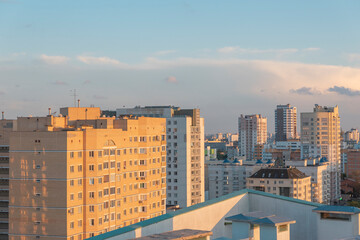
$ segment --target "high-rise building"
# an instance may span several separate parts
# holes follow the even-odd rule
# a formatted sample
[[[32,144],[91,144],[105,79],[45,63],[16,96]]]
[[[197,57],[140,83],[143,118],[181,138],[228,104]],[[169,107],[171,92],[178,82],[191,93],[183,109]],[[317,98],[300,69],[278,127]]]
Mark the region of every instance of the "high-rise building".
[[[256,144],[262,144],[266,143],[267,137],[267,118],[260,115],[262,114],[256,114],[254,115],[244,115],[246,116],[241,115],[238,120],[239,139],[239,143],[240,151],[241,156],[245,156],[247,160],[253,159],[254,155],[255,147]]]
[[[302,146],[301,155],[302,159],[307,158],[324,157],[329,161],[330,167],[330,173],[331,185],[330,196],[332,203],[340,198],[340,179],[341,167],[340,163],[341,159],[340,152],[340,120],[338,106],[332,107],[324,107],[317,105],[315,105],[314,111],[307,113],[301,113],[301,140]]]
[[[344,140],[345,142],[349,142],[358,143],[360,138],[360,135],[358,130],[354,128],[352,128],[352,129],[346,132],[345,132],[344,136]]]
[[[64,108],[60,110],[61,115],[57,117],[50,115],[43,117],[21,117],[17,119],[17,129],[10,134],[10,198],[9,207],[10,211],[9,238],[13,240],[24,239],[42,239],[53,240],[57,239],[80,240],[164,214],[166,210],[166,124],[165,119],[140,117],[114,118],[100,117],[100,108]]]
[[[10,135],[13,129],[16,128],[16,120],[9,120],[4,118],[0,120],[0,240],[7,240],[8,238],[9,211],[8,207],[9,201],[9,147]]]
[[[289,104],[285,105],[277,105],[277,107],[275,111],[275,141],[286,141],[292,139],[296,139],[297,137],[297,111],[296,107],[293,107]]]
[[[166,132],[167,136],[167,205],[178,205],[182,208],[196,204],[205,201],[204,164],[204,119],[200,117],[200,109],[181,109],[177,107],[165,106],[145,106],[147,107],[123,108],[117,109],[117,116],[128,115],[152,117],[161,117],[166,118],[166,122],[167,128]]]

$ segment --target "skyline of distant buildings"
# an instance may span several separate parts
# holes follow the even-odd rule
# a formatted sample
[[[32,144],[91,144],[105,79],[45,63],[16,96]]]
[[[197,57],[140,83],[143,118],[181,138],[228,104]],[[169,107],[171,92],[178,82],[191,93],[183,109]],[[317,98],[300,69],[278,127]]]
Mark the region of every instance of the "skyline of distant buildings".
[[[9,225],[1,225],[6,231],[8,226],[10,239],[16,240],[18,236],[65,236],[70,240],[82,239],[126,226],[173,211],[191,206],[247,188],[288,197],[325,204],[333,204],[339,202],[341,173],[354,177],[360,172],[359,133],[355,128],[341,134],[338,107],[315,106],[312,112],[300,113],[300,134],[297,133],[297,108],[287,104],[276,106],[277,127],[274,138],[268,136],[267,118],[260,114],[242,115],[238,118],[238,134],[219,133],[211,137],[205,137],[204,120],[200,115],[200,109],[183,109],[171,106],[152,106],[125,108],[101,112],[100,108],[84,107],[62,108],[56,117],[50,110],[46,117],[20,117],[16,120],[0,119],[0,167],[3,219]],[[59,214],[68,216],[56,229],[51,225]],[[18,226],[30,220],[34,225],[26,225],[26,229]],[[59,197],[54,199],[55,190],[60,186],[64,191],[56,191]],[[59,208],[65,210],[56,212],[47,208]],[[20,189],[31,189],[30,195]],[[59,199],[66,199],[65,205]]]

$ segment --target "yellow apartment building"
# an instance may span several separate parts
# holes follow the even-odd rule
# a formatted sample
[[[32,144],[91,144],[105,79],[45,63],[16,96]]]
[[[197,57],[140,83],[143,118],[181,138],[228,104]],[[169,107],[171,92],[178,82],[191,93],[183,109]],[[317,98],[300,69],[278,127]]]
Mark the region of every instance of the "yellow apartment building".
[[[165,213],[166,201],[166,123],[164,118],[130,117],[118,119],[101,117],[100,108],[90,108],[62,108],[59,116],[33,117],[18,117],[16,131],[12,132],[10,139],[10,164],[9,239],[13,240],[36,239],[44,239],[48,240],[57,239],[80,240],[151,218]]]

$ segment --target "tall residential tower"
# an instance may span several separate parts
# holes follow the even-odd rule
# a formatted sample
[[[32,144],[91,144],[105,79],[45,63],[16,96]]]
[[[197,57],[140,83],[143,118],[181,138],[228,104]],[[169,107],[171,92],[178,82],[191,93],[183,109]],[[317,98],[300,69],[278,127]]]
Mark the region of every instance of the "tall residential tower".
[[[313,112],[305,113],[301,113],[301,137],[302,149],[301,154],[302,159],[316,157],[324,157],[330,162],[330,197],[332,202],[336,201],[340,196],[340,179],[341,167],[340,163],[341,159],[340,154],[340,118],[338,108],[338,106],[332,107],[323,107],[316,104]]]
[[[147,107],[121,108],[116,110],[118,116],[127,115],[153,117],[159,117],[166,118],[166,122],[167,128],[166,132],[167,136],[167,205],[178,205],[182,208],[190,206],[204,201],[205,197],[204,164],[204,119],[200,117],[200,109],[181,109],[177,107],[167,106],[145,106]]]
[[[246,116],[241,115],[238,120],[239,139],[240,153],[241,155],[246,157],[246,160],[254,158],[255,146],[259,144],[264,144],[267,140],[267,118],[260,115],[262,114],[257,114],[253,115],[244,115]]]
[[[10,240],[27,240],[37,239],[56,240],[60,239],[73,240],[80,240],[164,214],[166,210],[166,139],[165,134],[166,124],[164,119],[156,118],[135,117],[119,119],[100,117],[100,108],[77,108],[62,108],[58,117],[52,116],[51,111],[47,117],[20,117],[17,121],[17,129],[10,134],[10,196],[9,209],[10,215],[9,236]]]
[[[286,141],[292,139],[296,139],[297,137],[297,111],[296,107],[293,107],[289,104],[285,105],[277,105],[277,107],[275,111],[275,141]]]

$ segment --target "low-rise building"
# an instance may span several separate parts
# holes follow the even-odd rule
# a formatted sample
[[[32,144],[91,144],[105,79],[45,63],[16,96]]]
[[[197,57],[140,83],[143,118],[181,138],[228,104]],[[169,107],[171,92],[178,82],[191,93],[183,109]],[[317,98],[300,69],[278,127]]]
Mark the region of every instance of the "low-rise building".
[[[248,178],[247,177],[246,187],[252,189],[265,192],[272,193],[278,195],[284,196],[291,197],[308,201],[311,201],[311,177],[306,175],[302,172],[295,168],[267,168],[265,169],[261,169]]]

